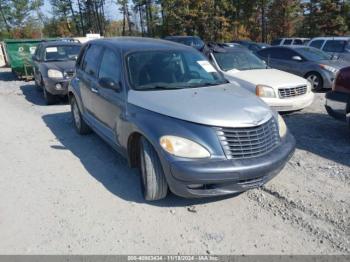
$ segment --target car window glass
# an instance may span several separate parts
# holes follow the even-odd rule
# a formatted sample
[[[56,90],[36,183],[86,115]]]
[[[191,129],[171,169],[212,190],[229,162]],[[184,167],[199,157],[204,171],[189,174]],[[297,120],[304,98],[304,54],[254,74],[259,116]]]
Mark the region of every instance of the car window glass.
[[[72,60],[76,60],[77,57],[79,53],[81,46],[79,45],[58,45],[56,46],[50,46],[45,48],[45,53],[44,55],[45,61],[61,61]]]
[[[299,39],[295,39],[293,43],[295,45],[303,45],[303,41]]]
[[[280,44],[282,40],[280,39],[276,39],[272,41],[271,45],[274,45],[272,46],[276,45],[280,45]]]
[[[288,39],[286,39],[283,44],[286,45],[291,45],[293,41],[294,40]]]
[[[142,51],[133,53],[127,56],[127,60],[129,79],[132,87],[137,90],[169,89],[190,88],[207,86],[212,85],[219,85],[227,82],[223,77],[210,63],[201,53],[189,51],[170,51]]]
[[[311,42],[310,45],[312,47],[316,48],[321,49],[322,46],[324,42],[324,40],[315,40]]]
[[[323,49],[326,52],[343,52],[346,44],[346,41],[344,40],[331,40],[327,41]]]
[[[224,71],[228,71],[233,69],[240,70],[265,69],[266,69],[266,64],[260,59],[255,55],[251,52],[243,51],[238,52],[236,51],[234,52],[220,52],[214,53],[215,58],[220,68]]]
[[[106,49],[103,54],[100,67],[99,74],[99,79],[106,78],[112,79],[115,83],[119,83],[120,79],[120,74],[121,70],[120,65],[120,59],[118,55],[112,51],[108,49]]]
[[[82,70],[88,74],[95,77],[97,76],[98,67],[99,63],[99,59],[101,52],[102,51],[100,47],[95,45],[91,45],[88,49],[83,60],[82,66]]]

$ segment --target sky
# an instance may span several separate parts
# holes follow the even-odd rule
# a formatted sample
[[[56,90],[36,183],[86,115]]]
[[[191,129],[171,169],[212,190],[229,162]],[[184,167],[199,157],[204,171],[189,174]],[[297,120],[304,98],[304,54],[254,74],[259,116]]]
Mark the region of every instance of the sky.
[[[105,10],[107,18],[115,20],[116,19],[121,19],[121,15],[117,5],[114,3],[117,1],[110,0],[106,0],[106,3]],[[42,9],[47,16],[52,17],[52,9],[50,4],[50,0],[44,0],[44,5]]]

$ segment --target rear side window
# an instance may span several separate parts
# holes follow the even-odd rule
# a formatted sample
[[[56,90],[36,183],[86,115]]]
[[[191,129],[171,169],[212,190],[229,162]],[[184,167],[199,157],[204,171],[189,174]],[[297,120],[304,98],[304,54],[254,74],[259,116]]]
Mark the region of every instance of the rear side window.
[[[276,45],[280,45],[282,40],[283,39],[276,39],[272,41],[271,45],[276,46]]]
[[[87,50],[83,60],[82,63],[82,70],[88,74],[94,77],[97,77],[98,70],[99,60],[101,54],[102,48],[96,45],[90,45]]]
[[[117,84],[120,80],[121,69],[120,64],[120,59],[119,55],[108,49],[105,49],[104,53],[102,57],[99,74],[99,79],[105,78],[109,78],[112,79]]]
[[[283,44],[284,45],[291,45],[293,41],[292,39],[286,39]]]
[[[322,46],[324,42],[324,40],[315,40],[311,42],[309,46],[316,48],[321,49]]]
[[[258,52],[258,54],[264,57],[265,58],[280,59],[287,60],[291,58],[293,56],[294,52],[288,49],[282,48],[272,48],[270,49],[265,49]]]
[[[330,40],[328,41],[327,41],[323,49],[323,51],[328,52],[343,52],[345,48],[347,41],[343,40]]]
[[[303,45],[303,41],[300,39],[295,39],[293,43],[293,45]]]

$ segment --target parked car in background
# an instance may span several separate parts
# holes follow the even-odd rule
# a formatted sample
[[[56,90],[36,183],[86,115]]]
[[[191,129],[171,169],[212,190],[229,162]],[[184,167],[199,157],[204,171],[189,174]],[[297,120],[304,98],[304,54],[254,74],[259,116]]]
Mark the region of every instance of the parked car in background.
[[[206,45],[202,39],[196,36],[169,36],[164,38],[164,39],[170,41],[175,42],[189,46],[190,46],[202,52],[205,48]]]
[[[324,51],[325,52],[329,53],[338,58],[340,58],[346,60],[350,62],[350,37],[319,37],[317,38],[313,38],[308,44],[308,46],[320,49]]]
[[[36,86],[41,90],[43,90],[44,97],[47,104],[52,104],[56,102],[58,97],[67,95],[68,91],[68,84],[75,72],[75,63],[82,45],[76,42],[64,41],[53,41],[51,42],[44,42],[39,44],[32,58],[34,67],[34,78]]]
[[[306,45],[310,39],[311,38],[280,38],[272,41],[271,44],[272,46],[276,46],[293,45]]]
[[[332,90],[326,94],[326,109],[329,115],[335,118],[340,120],[347,121],[349,128],[350,126],[350,67],[348,67],[340,70],[338,74]]]
[[[114,39],[95,40],[85,44],[77,61],[76,74],[69,87],[69,95],[75,127],[80,134],[85,134],[92,129],[129,160],[131,167],[140,167],[143,192],[146,200],[157,200],[166,197],[169,188],[173,193],[185,197],[205,197],[231,194],[261,186],[278,174],[292,155],[295,147],[295,140],[288,130],[282,118],[257,97],[238,85],[230,84],[210,63],[203,54],[187,46],[161,40],[142,38],[118,38]]]
[[[340,60],[335,60],[328,54],[318,49],[306,46],[295,46],[291,47],[273,47],[264,49],[257,52],[258,56],[265,60],[267,64],[273,68],[292,73],[308,79],[312,84],[314,90],[328,89],[332,88],[333,82],[337,73],[340,69],[349,65],[346,61]]]
[[[256,52],[260,50],[271,46],[268,44],[263,43],[259,43],[248,40],[235,40],[231,42],[234,43],[236,43],[241,45],[249,49],[250,51],[255,52]]]
[[[223,45],[212,45],[208,47],[211,50],[209,58],[212,63],[232,82],[236,82],[261,98],[270,106],[276,110],[282,112],[293,111],[302,109],[310,105],[313,101],[315,95],[311,91],[311,86],[310,82],[303,78],[289,73],[267,67],[265,62],[251,52],[241,47],[227,47]]]

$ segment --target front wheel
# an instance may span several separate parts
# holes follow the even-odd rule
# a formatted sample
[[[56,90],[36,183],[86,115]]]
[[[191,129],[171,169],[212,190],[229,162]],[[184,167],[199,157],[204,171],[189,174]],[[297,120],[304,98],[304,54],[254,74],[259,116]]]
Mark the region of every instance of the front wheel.
[[[56,103],[57,102],[56,97],[57,96],[53,95],[46,90],[45,86],[43,86],[43,93],[45,101],[47,105],[52,105]]]
[[[315,72],[311,72],[306,75],[306,79],[310,81],[312,85],[312,89],[316,91],[321,91],[323,87],[323,80],[320,74],[319,74]]]
[[[168,192],[168,186],[161,163],[157,154],[157,153],[153,147],[145,138],[141,138],[140,153],[141,177],[142,187],[145,199],[149,201],[153,201],[158,200],[165,198]]]
[[[90,133],[91,131],[90,127],[88,126],[82,117],[79,107],[75,98],[76,97],[72,97],[71,102],[71,110],[73,118],[74,126],[78,133],[82,135]]]

